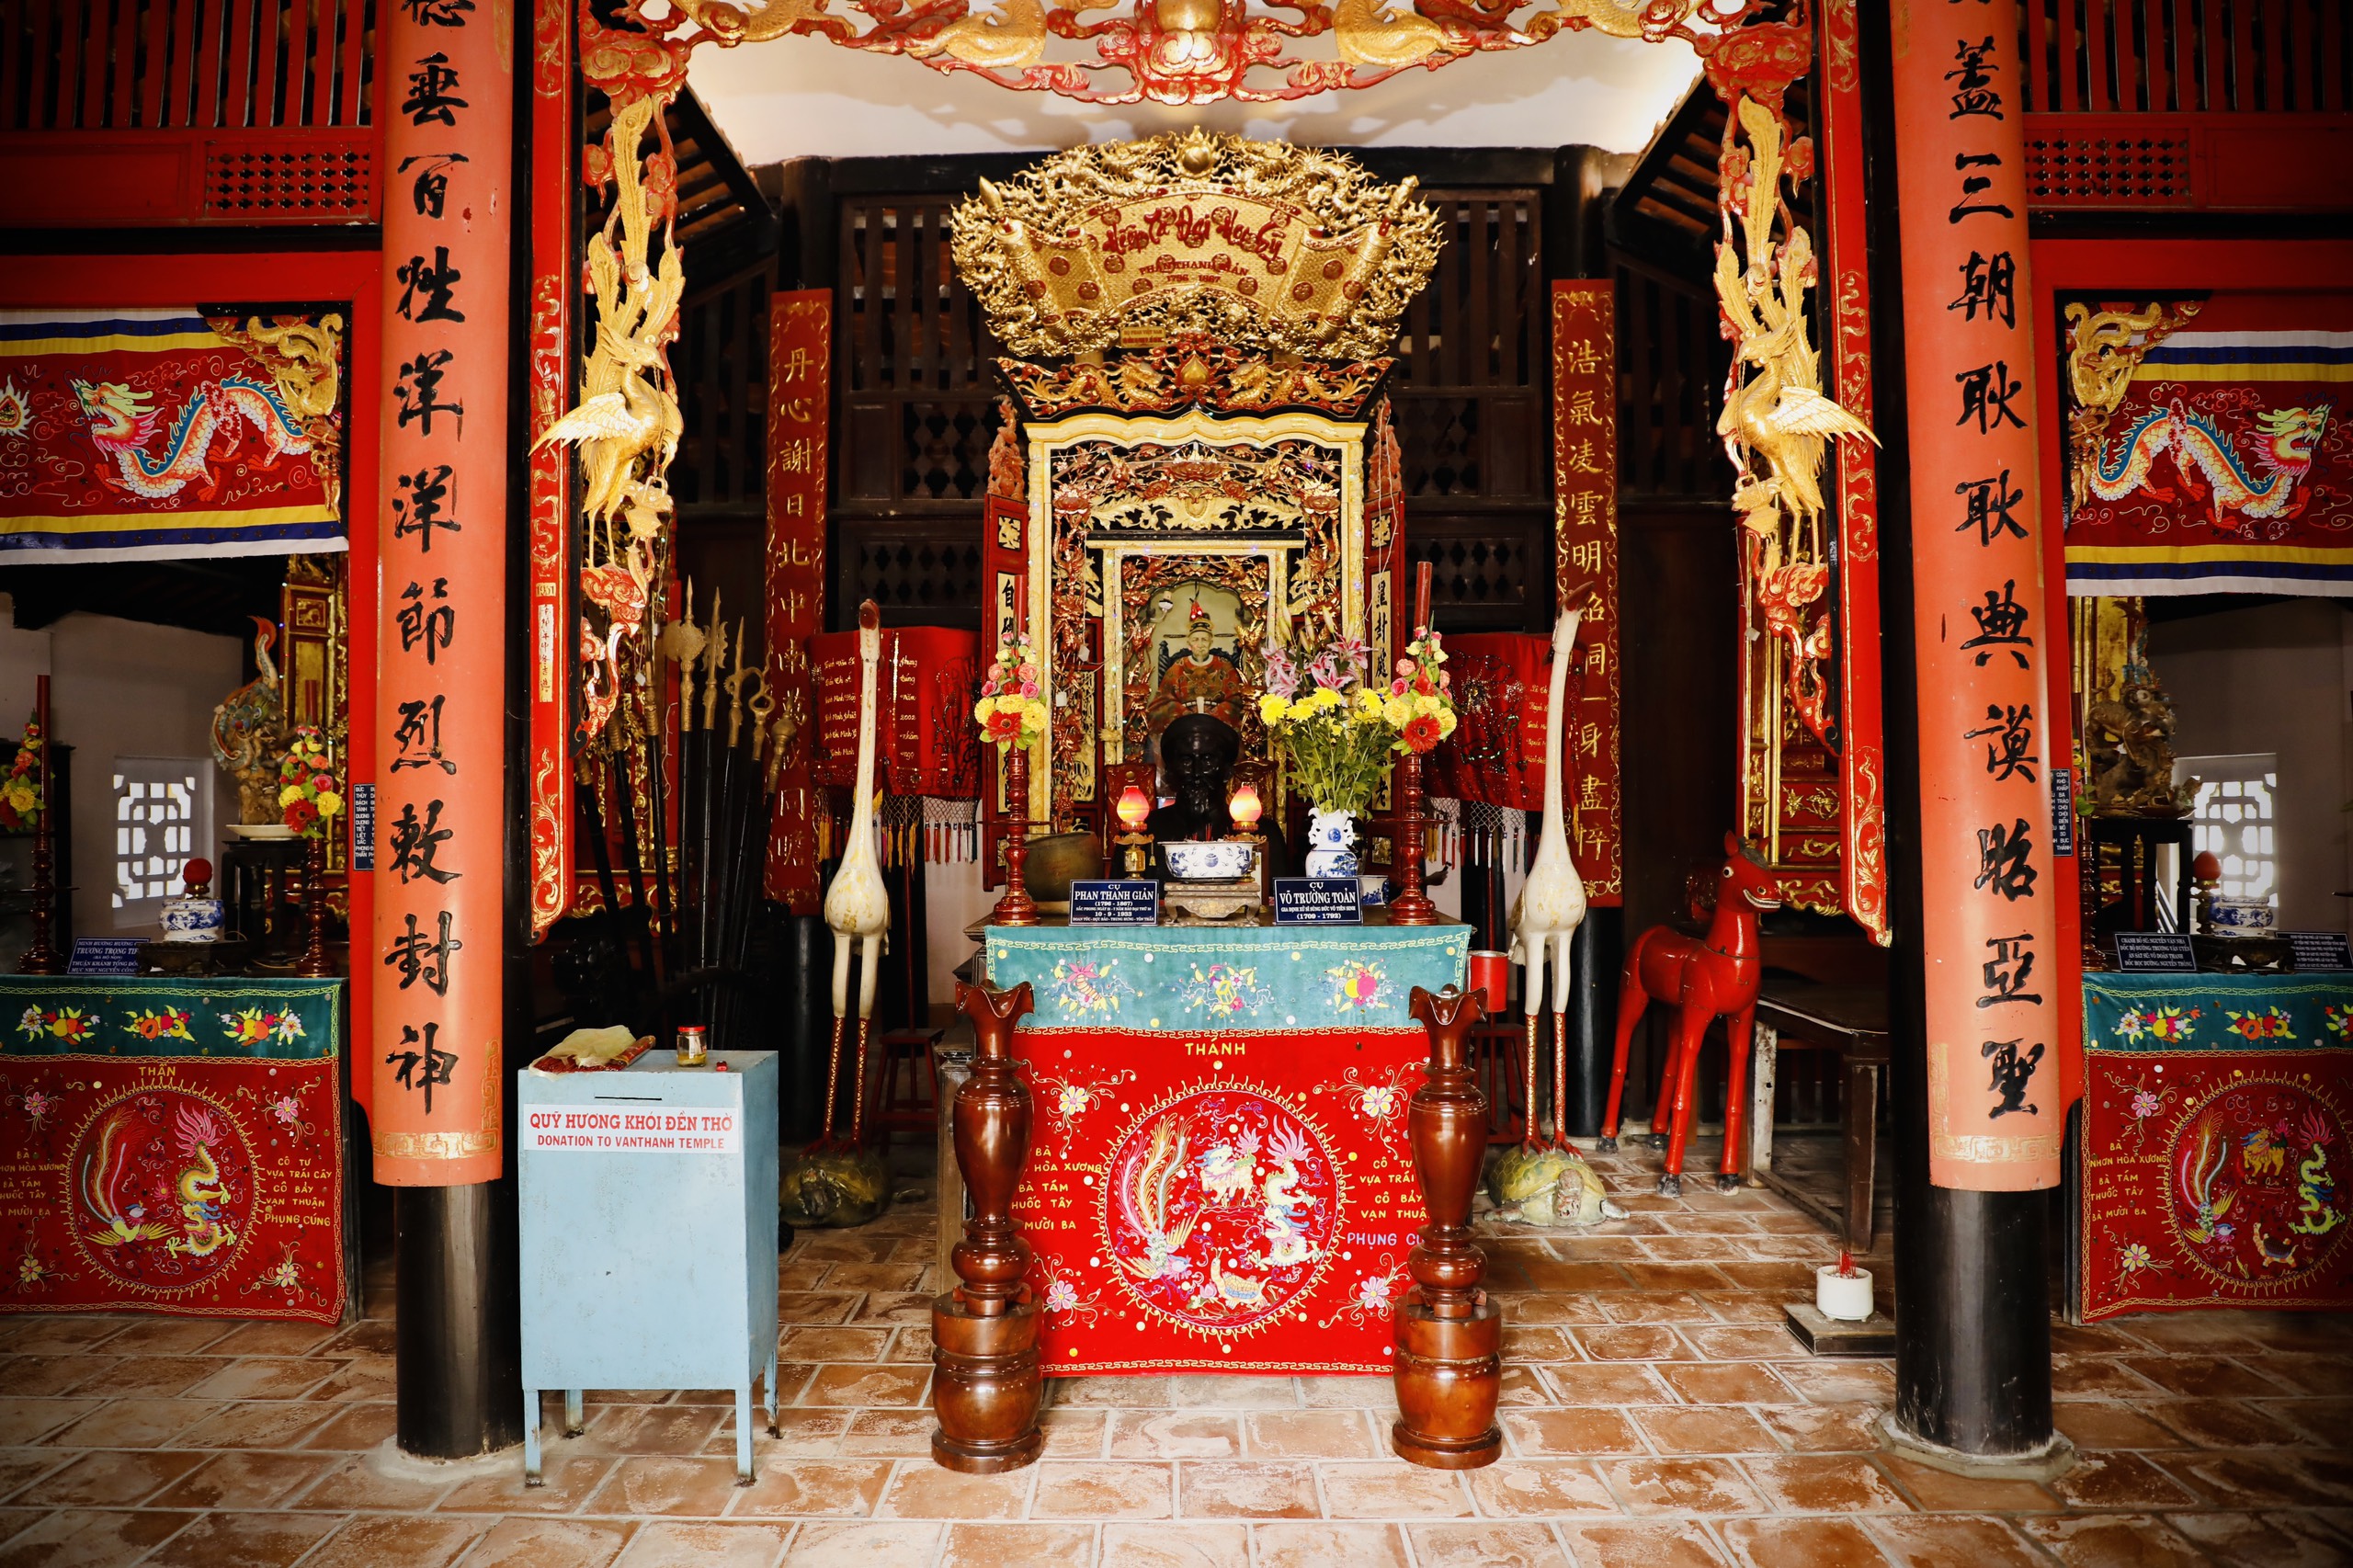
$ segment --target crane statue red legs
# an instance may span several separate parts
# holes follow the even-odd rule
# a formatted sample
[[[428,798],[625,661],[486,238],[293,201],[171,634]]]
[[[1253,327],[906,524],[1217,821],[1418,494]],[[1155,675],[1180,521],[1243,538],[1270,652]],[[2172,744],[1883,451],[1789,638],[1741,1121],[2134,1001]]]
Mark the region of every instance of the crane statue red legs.
[[[1695,1083],[1700,1043],[1712,1018],[1727,1017],[1728,1075],[1724,1141],[1717,1187],[1726,1192],[1738,1187],[1744,1131],[1744,1087],[1762,969],[1758,923],[1759,912],[1779,907],[1778,882],[1737,835],[1727,832],[1713,915],[1705,937],[1695,938],[1666,926],[1650,927],[1633,942],[1623,969],[1612,1073],[1600,1148],[1615,1150],[1632,1032],[1652,999],[1678,1008],[1653,1123],[1665,1117],[1668,1125],[1665,1167],[1657,1186],[1662,1196],[1681,1196],[1684,1151],[1696,1100]]]

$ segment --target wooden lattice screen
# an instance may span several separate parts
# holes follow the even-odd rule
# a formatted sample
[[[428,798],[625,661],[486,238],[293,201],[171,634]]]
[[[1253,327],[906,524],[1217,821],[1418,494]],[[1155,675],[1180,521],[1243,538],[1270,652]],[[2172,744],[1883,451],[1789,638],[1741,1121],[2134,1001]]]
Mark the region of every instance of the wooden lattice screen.
[[[845,197],[839,209],[837,269],[835,614],[868,597],[909,620],[973,625],[979,598],[979,548],[972,524],[995,427],[995,391],[985,368],[992,348],[977,306],[954,275],[945,228],[954,196]],[[1443,626],[1539,625],[1551,595],[1549,471],[1543,434],[1545,367],[1540,194],[1531,188],[1424,191],[1453,222],[1430,288],[1413,305],[1401,335],[1394,391],[1414,555],[1438,562],[1436,597]]]
[[[376,215],[376,42],[381,0],[11,0],[0,8],[0,155],[19,180],[12,217],[26,224],[275,223],[364,221]]]
[[[2045,113],[2343,113],[2353,97],[2353,17],[2344,0],[2028,0],[2023,8],[2027,108]]]

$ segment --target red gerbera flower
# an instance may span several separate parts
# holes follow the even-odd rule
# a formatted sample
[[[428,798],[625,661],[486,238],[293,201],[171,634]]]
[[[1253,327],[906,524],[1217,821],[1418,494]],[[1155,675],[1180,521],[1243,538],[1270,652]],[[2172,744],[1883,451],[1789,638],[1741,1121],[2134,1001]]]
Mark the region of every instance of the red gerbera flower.
[[[1440,722],[1434,714],[1415,714],[1401,729],[1401,737],[1412,752],[1427,755],[1438,744],[1442,737]]]
[[[1018,741],[1022,720],[1017,712],[1000,709],[992,712],[987,722],[987,733],[990,740],[1002,744],[1007,744]]]

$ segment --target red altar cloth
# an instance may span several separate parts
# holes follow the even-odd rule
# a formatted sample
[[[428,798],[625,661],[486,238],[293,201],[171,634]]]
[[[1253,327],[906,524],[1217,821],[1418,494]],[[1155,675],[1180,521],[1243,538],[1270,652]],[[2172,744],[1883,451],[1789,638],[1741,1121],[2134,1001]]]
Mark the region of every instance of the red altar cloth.
[[[347,1305],[340,981],[7,978],[1,985],[0,1119],[0,1312],[124,1312],[339,1322]]]
[[[1190,1040],[1181,1033],[1113,1029],[1017,1031],[1014,1050],[1035,1099],[1032,1148],[1013,1210],[1035,1253],[1027,1282],[1043,1309],[1042,1358],[1048,1375],[1239,1372],[1286,1374],[1389,1373],[1393,1364],[1392,1302],[1410,1284],[1404,1262],[1425,1217],[1405,1135],[1406,1103],[1425,1072],[1427,1035],[1415,1029],[1256,1031]]]

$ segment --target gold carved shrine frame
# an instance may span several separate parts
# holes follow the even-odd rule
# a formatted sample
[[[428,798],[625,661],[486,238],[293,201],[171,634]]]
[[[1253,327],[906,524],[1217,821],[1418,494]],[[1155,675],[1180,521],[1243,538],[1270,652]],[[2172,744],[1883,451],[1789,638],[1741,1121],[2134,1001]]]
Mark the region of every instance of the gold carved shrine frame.
[[[1332,625],[1357,638],[1367,634],[1364,462],[1368,426],[1301,412],[1236,419],[1194,411],[1172,419],[1093,414],[1026,426],[1029,517],[1024,636],[1038,655],[1051,722],[1032,778],[1032,817],[1059,822],[1097,801],[1096,756],[1109,766],[1142,759],[1147,710],[1160,676],[1154,602],[1189,585],[1233,596],[1238,622],[1222,632],[1245,681],[1259,679],[1265,641],[1300,642]],[[1246,756],[1264,756],[1265,737],[1252,711],[1239,723]]]
[[[682,281],[674,169],[662,112],[684,85],[691,51],[798,34],[1089,101],[1211,102],[1311,96],[1583,29],[1690,45],[1729,113],[1720,168],[1717,293],[1735,363],[1719,434],[1732,460],[1727,484],[1743,540],[1744,713],[1738,810],[1745,830],[1779,847],[1793,903],[1847,913],[1878,941],[1890,939],[1885,881],[1870,309],[1863,220],[1858,0],[1810,0],[1766,20],[1763,0],[1701,7],[1693,0],[1574,0],[1520,17],[1436,1],[1278,19],[1243,0],[1204,21],[1170,20],[1149,0],[1098,23],[1061,1],[1026,0],[981,15],[962,2],[911,8],[853,1],[860,20],[796,0],[681,0],[649,18],[635,5],[534,0],[536,109],[561,106],[572,42],[581,79],[611,100],[611,130],[578,161],[608,204],[586,233],[590,348],[573,375],[553,353],[532,357],[533,432],[548,430],[547,408],[570,405],[578,472],[534,463],[532,597],[567,606],[535,624],[533,926],[543,930],[569,901],[538,824],[569,819],[559,754],[629,749],[628,713],[580,712],[585,647],[620,648],[625,669],[653,629],[631,612],[671,602],[669,463],[680,437],[676,381],[668,361]],[[1175,340],[1188,326],[1223,325],[1321,372],[1366,371],[1348,392],[1300,399],[1357,413],[1392,329],[1371,321],[1427,276],[1435,219],[1403,188],[1367,185],[1327,153],[1195,134],[1078,149],[1043,161],[1051,179],[1010,182],[980,199],[1008,283],[1034,258],[1046,270],[1020,288],[1062,313],[1031,324],[1078,361],[1032,377],[1079,375],[1077,339],[1108,330],[1102,309]],[[1256,421],[1191,415],[1162,422],[1093,414],[1031,425],[1021,574],[991,580],[991,628],[1020,624],[1046,660],[1049,691],[1062,693],[1048,755],[1076,756],[1081,712],[1097,714],[1089,755],[1127,755],[1125,721],[1102,735],[1100,708],[1130,702],[1131,659],[1119,636],[1070,653],[1054,642],[1069,631],[1048,591],[1071,549],[1105,619],[1103,552],[1058,532],[1052,456],[1085,442],[1337,440],[1346,447],[1336,614],[1343,630],[1391,652],[1394,551],[1364,540],[1363,428],[1288,413]],[[1211,290],[1178,309],[1107,264],[1128,251],[1050,256],[1064,231],[1036,222],[1040,206],[1085,192],[1106,210],[1163,221],[1147,189],[1295,195],[1322,233],[1362,235],[1352,263],[1286,233],[1209,240],[1235,251],[1226,272],[1284,271],[1282,294],[1229,300]],[[571,298],[582,273],[577,247],[534,244],[534,305]],[[1269,600],[1296,600],[1312,551],[1302,546],[1265,557]],[[1095,782],[1085,769],[1037,768],[1033,818]],[[1809,74],[1815,134],[1792,136],[1783,99]],[[1047,38],[1094,45],[1098,65],[1046,61]],[[1330,33],[1336,59],[1297,58],[1286,40]],[[1820,241],[1798,222],[1794,196],[1811,179]],[[1236,529],[1202,554],[1247,557],[1247,531]],[[535,310],[535,348],[565,316]],[[1090,85],[1097,68],[1131,78],[1114,91]],[[1210,62],[1170,78],[1164,63]],[[1812,342],[1817,287],[1823,345]]]

